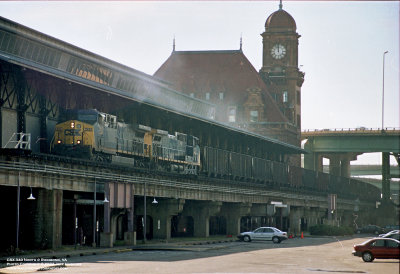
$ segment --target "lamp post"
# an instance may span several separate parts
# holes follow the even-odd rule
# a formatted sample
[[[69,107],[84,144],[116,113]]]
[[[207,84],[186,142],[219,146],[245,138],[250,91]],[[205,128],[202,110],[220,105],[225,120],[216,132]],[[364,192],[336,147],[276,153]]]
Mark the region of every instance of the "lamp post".
[[[146,213],[147,215],[146,208],[146,182],[144,182],[144,209],[143,226],[143,242],[145,245],[146,241],[146,217],[147,219]]]
[[[382,86],[383,84],[382,91],[382,132],[384,129],[384,83],[385,78],[384,74],[385,68],[385,56],[388,52],[389,51],[385,51],[383,54],[383,81]]]
[[[96,183],[96,176],[94,179],[94,198],[93,215],[93,239],[92,246],[95,247],[96,247],[96,196],[97,192]]]
[[[20,222],[19,224],[20,212],[20,172],[18,172],[17,187],[17,215],[16,232],[16,250],[20,249],[19,248],[19,228]]]

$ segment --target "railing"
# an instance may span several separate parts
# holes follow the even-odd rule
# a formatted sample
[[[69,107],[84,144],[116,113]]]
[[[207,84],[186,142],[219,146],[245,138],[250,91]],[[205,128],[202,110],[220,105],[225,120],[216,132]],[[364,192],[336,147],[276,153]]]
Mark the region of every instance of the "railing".
[[[22,149],[30,150],[31,148],[31,135],[30,133],[26,133],[20,132],[22,133],[13,133],[13,134],[7,143],[6,142],[5,148],[9,148]],[[10,144],[13,147],[9,147]]]
[[[400,127],[387,127],[382,130],[382,128],[373,128],[359,127],[357,128],[343,128],[323,129],[307,129],[302,131],[302,133],[308,134],[309,133],[336,133],[334,132],[343,133],[349,133],[376,133],[389,132],[393,132],[400,131]]]

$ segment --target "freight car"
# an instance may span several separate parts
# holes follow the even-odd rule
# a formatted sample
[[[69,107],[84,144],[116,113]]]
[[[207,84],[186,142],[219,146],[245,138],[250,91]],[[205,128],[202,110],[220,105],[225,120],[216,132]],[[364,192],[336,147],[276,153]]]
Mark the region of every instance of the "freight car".
[[[51,144],[51,152],[60,155],[90,159],[99,161],[110,162],[135,166],[155,165],[160,168],[170,171],[177,171],[186,174],[197,174],[200,164],[200,150],[197,137],[176,132],[173,136],[166,131],[152,128],[142,125],[134,125],[118,122],[116,116],[100,112],[96,110],[79,110],[69,112],[64,121],[56,125],[54,134]]]
[[[206,176],[236,180],[256,182],[266,184],[275,188],[284,189],[289,188],[293,190],[310,191],[319,193],[340,194],[351,199],[355,199],[360,196],[369,200],[379,200],[380,190],[372,185],[349,178],[336,176],[325,173],[287,165],[289,164],[269,160],[220,149],[205,146],[202,151],[201,170]]]

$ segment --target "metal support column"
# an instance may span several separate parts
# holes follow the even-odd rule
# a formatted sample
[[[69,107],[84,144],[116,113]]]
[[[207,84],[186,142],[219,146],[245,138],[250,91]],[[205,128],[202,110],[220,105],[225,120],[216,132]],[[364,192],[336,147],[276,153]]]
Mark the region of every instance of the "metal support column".
[[[387,152],[382,152],[382,197],[383,201],[387,201],[390,200],[390,175],[390,162],[389,153]]]

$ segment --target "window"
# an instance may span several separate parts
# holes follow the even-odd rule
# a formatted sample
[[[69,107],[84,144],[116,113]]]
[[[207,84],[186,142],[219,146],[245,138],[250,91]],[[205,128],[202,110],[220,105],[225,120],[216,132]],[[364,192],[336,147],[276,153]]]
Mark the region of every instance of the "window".
[[[395,247],[395,248],[399,247],[399,244],[397,242],[389,240],[386,241],[387,247]]]
[[[208,91],[206,94],[206,98],[205,96],[206,100],[210,100],[210,94]]]
[[[194,93],[190,93],[190,97],[194,98],[194,96],[195,98]]]
[[[229,107],[228,110],[228,121],[231,122],[236,122],[236,107]]]
[[[221,92],[219,94],[219,99],[222,100],[224,99],[224,94],[225,93]]]
[[[284,103],[288,102],[288,92],[287,91],[283,91],[283,98],[282,98]]]
[[[250,122],[258,122],[258,111],[256,110],[251,110],[250,113]]]
[[[376,240],[372,245],[376,247],[384,247],[385,245],[385,241],[383,240]]]

